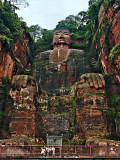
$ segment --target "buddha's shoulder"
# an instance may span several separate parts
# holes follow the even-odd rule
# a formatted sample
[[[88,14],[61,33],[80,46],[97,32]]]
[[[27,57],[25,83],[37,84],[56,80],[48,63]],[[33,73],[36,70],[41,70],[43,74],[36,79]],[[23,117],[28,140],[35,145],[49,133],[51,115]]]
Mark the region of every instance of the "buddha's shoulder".
[[[39,52],[35,57],[35,59],[39,60],[40,59],[42,58],[43,59],[49,58],[52,53],[53,50],[46,50],[48,51]],[[84,56],[85,54],[84,50],[78,49],[69,49],[69,56],[78,56],[76,55]]]
[[[48,58],[50,55],[52,51],[53,50],[46,50],[48,51],[39,52],[35,57],[35,59]]]
[[[70,49],[70,54],[85,54],[84,50],[80,49]]]

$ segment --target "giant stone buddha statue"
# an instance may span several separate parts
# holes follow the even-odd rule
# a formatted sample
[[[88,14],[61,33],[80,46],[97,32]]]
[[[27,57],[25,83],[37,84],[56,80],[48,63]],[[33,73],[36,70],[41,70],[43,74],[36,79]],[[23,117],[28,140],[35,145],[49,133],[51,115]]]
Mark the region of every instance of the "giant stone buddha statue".
[[[114,131],[114,127],[112,126],[111,119],[109,115],[103,114],[109,110],[109,106],[108,101],[106,95],[105,87],[105,83],[104,79],[102,75],[98,73],[92,73],[86,57],[86,53],[82,50],[78,49],[70,49],[70,42],[71,44],[70,34],[69,30],[65,29],[57,29],[54,33],[53,40],[52,45],[53,43],[53,50],[49,50],[47,51],[41,52],[35,57],[33,65],[33,75],[39,83],[39,88],[41,96],[40,101],[40,106],[44,114],[41,118],[43,119],[43,123],[45,128],[45,134],[58,135],[63,134],[66,139],[69,137],[65,135],[71,130],[71,126],[73,127],[72,130],[73,135],[72,138],[78,137],[78,139],[92,137],[107,137],[111,136]],[[75,118],[74,127],[72,125],[71,120],[71,111],[73,108],[73,104],[67,103],[69,99],[77,99],[76,102]],[[61,103],[60,99],[64,100],[64,103]]]
[[[70,91],[71,86],[77,81],[78,81],[81,75],[85,73],[90,73],[91,71],[90,67],[87,61],[86,55],[83,50],[77,49],[70,49],[69,47],[71,42],[69,30],[63,29],[55,30],[53,40],[53,50],[49,50],[44,52],[39,53],[35,58],[34,63],[34,67],[33,74],[37,79],[41,88],[42,89],[52,93],[59,94],[65,92],[63,93]],[[99,74],[94,74],[96,75],[91,75],[93,79],[94,83],[96,88],[102,88],[104,85],[104,81],[101,75],[100,77]]]

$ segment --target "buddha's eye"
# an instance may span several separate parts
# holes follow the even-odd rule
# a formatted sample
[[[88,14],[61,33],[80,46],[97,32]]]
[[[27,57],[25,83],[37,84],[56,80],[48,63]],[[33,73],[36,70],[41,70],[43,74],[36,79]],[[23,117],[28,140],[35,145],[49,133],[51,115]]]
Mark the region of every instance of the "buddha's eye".
[[[59,31],[57,34],[56,32],[56,35],[60,35]]]
[[[69,35],[69,33],[65,32],[64,31],[64,35]]]

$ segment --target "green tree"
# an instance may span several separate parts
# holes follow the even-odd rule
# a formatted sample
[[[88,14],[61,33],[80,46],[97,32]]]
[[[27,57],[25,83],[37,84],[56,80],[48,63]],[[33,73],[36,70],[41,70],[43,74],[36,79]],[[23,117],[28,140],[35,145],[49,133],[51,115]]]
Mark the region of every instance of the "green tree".
[[[33,25],[29,27],[29,30],[34,40],[34,41],[38,41],[36,40],[42,36],[42,31],[43,29],[37,24],[38,25]]]
[[[71,33],[74,32],[76,32],[79,26],[79,17],[72,15],[68,15],[70,16],[66,17],[66,19],[58,22],[57,26],[56,24],[56,29],[59,28],[64,28],[69,29]]]
[[[41,32],[41,37],[39,38],[38,39],[35,44],[36,52],[36,53],[40,51],[43,51],[48,50],[52,48],[52,44],[53,34],[53,30],[42,29]]]
[[[29,5],[29,3],[25,0],[4,0],[5,3],[8,2],[13,6],[14,10],[17,9],[19,9],[21,7],[28,7]]]
[[[2,1],[0,0],[0,8],[2,5]]]
[[[22,35],[22,32],[21,23],[17,15],[17,14],[14,13],[9,3],[5,3],[2,8],[3,9],[2,12],[1,19],[2,19],[4,24],[10,31],[12,35],[12,38],[16,39]]]

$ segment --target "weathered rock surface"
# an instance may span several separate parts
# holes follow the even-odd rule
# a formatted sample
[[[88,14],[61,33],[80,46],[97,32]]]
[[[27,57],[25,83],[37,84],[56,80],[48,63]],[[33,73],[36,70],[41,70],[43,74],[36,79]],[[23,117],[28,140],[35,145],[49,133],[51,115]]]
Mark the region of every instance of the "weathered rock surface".
[[[70,94],[70,91],[72,86],[79,78],[81,74],[88,72],[90,72],[90,68],[87,62],[87,59],[85,54],[83,50],[71,49],[54,49],[54,50],[43,52],[38,54],[35,58],[33,64],[34,64],[32,73],[39,83],[39,91],[41,95],[39,99],[39,104],[42,111],[41,117],[44,128],[44,133],[47,134],[47,133],[51,135],[59,135],[64,134],[64,140],[69,140],[71,129],[73,133],[74,131],[73,127],[74,123],[75,122],[71,123],[71,118],[73,122],[75,119],[75,110],[72,103],[73,98]]]
[[[68,50],[69,54],[67,53],[66,52],[66,57],[64,57],[64,63],[60,56],[56,58],[55,59],[54,54],[56,54],[57,57],[59,53],[52,53],[52,49],[51,51],[47,51],[40,53],[35,57],[33,67],[33,76],[36,77],[36,78],[39,83],[40,88],[46,90],[50,93],[50,92],[56,95],[64,94],[68,92],[68,94],[73,83],[76,82],[79,78],[81,74],[90,72],[90,68],[87,62],[87,59],[85,54],[83,50],[72,49]],[[51,57],[54,57],[56,63],[55,63],[51,62]],[[59,63],[58,65],[57,63],[58,61]]]
[[[37,87],[36,82],[33,78],[33,77],[26,75],[17,75],[13,77],[12,83],[12,87],[10,91],[9,98],[6,105],[5,112],[6,115],[4,121],[4,132],[9,132],[9,134],[7,135],[12,136],[25,135],[29,137],[35,137],[36,123],[36,108],[35,103],[37,95]]]
[[[109,57],[110,52],[104,45],[105,38],[105,34],[102,30],[104,18],[107,17],[107,22],[110,27],[109,30],[111,30],[111,32],[108,32],[108,36],[107,34],[110,51],[115,45],[118,45],[120,42],[120,34],[119,36],[120,30],[120,16],[119,5],[114,4],[114,5],[109,7],[106,13],[105,14],[104,7],[102,4],[99,13],[98,19],[99,21],[100,29],[101,33],[100,37],[100,46],[102,47],[100,55],[101,59],[102,66],[104,71],[104,73],[110,73],[115,72],[116,74],[116,78],[118,82],[118,86],[120,82],[120,76],[119,76],[120,71],[119,66],[120,66],[119,61],[119,53],[116,53],[116,57],[115,55],[112,65],[113,66],[110,66]],[[120,92],[120,91],[118,92],[119,94]]]
[[[31,69],[30,59],[31,59],[30,50],[29,37],[28,39],[25,33],[23,33],[23,38],[21,40],[17,40],[14,45],[9,52],[1,45],[0,50],[0,78],[1,80],[1,77],[10,77],[8,78],[12,79],[12,76],[18,74],[26,73],[30,73]]]
[[[102,4],[99,12],[99,17],[98,15],[99,24],[99,28],[100,44],[96,44],[99,45],[101,49],[99,54],[102,66],[104,73],[109,73],[107,74],[114,73],[115,73],[115,75],[113,79],[111,77],[111,81],[109,87],[109,95],[111,96],[120,94],[120,60],[119,62],[120,56],[120,51],[119,46],[120,40],[120,13],[119,6],[117,3],[113,3],[115,4],[109,6],[106,10]],[[108,27],[107,32],[106,32],[103,30],[104,26]],[[119,107],[116,107],[117,113],[119,116]],[[117,128],[117,129],[119,133],[119,124]],[[105,37],[107,36],[108,38],[106,39]],[[106,21],[103,20],[106,19]],[[117,48],[116,50],[114,49]],[[117,45],[118,47],[116,47]],[[107,47],[108,46],[110,47]],[[119,135],[118,136],[119,138]]]
[[[12,59],[10,53],[5,53],[1,55],[0,53],[0,78],[3,77],[10,77],[8,78],[12,79],[12,75],[15,64],[14,60]]]
[[[79,129],[82,132],[78,133],[80,137],[85,137],[87,140],[87,138],[96,136],[97,137],[109,137],[113,135],[115,135],[115,130],[114,123],[112,119],[111,115],[109,112],[110,107],[106,95],[105,87],[104,86],[99,88],[91,87],[89,82],[87,78],[84,82],[79,81],[78,83],[77,81],[73,87],[73,91],[72,91],[74,95],[77,99],[76,112],[76,125]],[[98,74],[93,74],[96,75]]]

